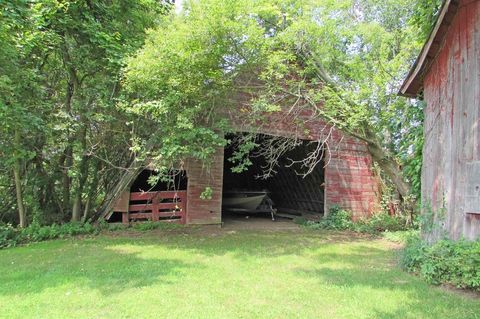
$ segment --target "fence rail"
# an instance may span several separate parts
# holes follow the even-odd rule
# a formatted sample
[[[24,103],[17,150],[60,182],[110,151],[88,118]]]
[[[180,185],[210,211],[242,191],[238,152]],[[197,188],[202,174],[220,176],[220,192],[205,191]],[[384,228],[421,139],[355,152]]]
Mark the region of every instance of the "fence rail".
[[[123,212],[122,217],[122,222],[126,224],[130,223],[130,221],[145,220],[156,221],[175,222],[185,224],[186,220],[186,206],[187,196],[186,191],[162,191],[158,192],[146,192],[130,193],[128,212]]]

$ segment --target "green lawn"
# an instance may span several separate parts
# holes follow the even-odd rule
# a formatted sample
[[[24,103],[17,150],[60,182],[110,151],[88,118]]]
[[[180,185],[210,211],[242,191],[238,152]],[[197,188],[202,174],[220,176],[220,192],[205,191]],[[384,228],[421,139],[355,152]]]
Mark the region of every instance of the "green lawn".
[[[348,234],[302,230],[281,232],[201,230],[201,229],[125,234],[120,236],[106,235],[85,239],[58,240],[0,251],[0,317],[7,318],[296,318],[480,318],[480,300],[428,285],[418,278],[403,272],[396,265],[396,253],[389,241],[364,238]]]

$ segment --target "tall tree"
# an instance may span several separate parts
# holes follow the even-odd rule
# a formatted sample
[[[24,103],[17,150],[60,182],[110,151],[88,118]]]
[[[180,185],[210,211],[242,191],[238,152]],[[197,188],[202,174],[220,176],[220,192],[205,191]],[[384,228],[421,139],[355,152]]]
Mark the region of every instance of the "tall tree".
[[[27,215],[23,193],[26,162],[34,157],[26,140],[39,129],[40,119],[35,111],[36,107],[40,106],[37,101],[42,98],[43,93],[39,84],[38,61],[35,48],[43,39],[42,34],[36,30],[37,25],[29,17],[29,8],[26,2],[12,3],[7,2],[0,5],[1,14],[0,19],[0,121],[2,125],[0,129],[0,142],[1,148],[0,155],[3,159],[3,166],[10,172],[14,182],[19,224],[23,228],[27,223]]]
[[[116,109],[116,100],[121,87],[121,70],[124,58],[132,53],[142,45],[147,29],[154,26],[159,16],[169,11],[171,1],[143,0],[97,1],[81,0],[61,1],[53,0],[37,1],[0,1],[0,54],[0,118],[5,125],[0,129],[2,147],[0,168],[9,170],[15,188],[21,224],[26,224],[25,211],[31,212],[31,217],[48,213],[50,219],[64,220],[67,215],[74,221],[80,220],[86,209],[93,209],[97,206],[103,187],[109,187],[117,170],[112,167],[124,166],[130,157],[128,143],[131,128],[124,124],[130,120]],[[10,193],[7,186],[5,192]]]
[[[318,116],[346,132],[366,142],[373,158],[403,197],[408,197],[411,187],[400,169],[398,154],[405,150],[401,146],[401,139],[407,130],[399,126],[395,117],[410,106],[410,102],[397,96],[397,90],[419,48],[418,29],[412,23],[416,0],[375,0],[307,1],[297,0],[257,1],[241,0],[226,2],[215,0],[200,1],[186,1],[182,14],[169,16],[158,29],[151,33],[145,46],[129,63],[126,72],[127,86],[135,100],[129,110],[162,125],[162,133],[159,137],[157,153],[163,162],[159,165],[167,165],[177,158],[189,156],[204,158],[213,152],[214,147],[225,142],[220,132],[225,128],[224,122],[225,106],[234,105],[229,99],[237,91],[250,89],[253,93],[251,119],[257,121],[262,113],[278,110],[277,97],[287,95],[306,102],[304,107],[315,110]],[[257,79],[249,89],[245,84],[252,78]],[[402,126],[419,125],[414,120]]]

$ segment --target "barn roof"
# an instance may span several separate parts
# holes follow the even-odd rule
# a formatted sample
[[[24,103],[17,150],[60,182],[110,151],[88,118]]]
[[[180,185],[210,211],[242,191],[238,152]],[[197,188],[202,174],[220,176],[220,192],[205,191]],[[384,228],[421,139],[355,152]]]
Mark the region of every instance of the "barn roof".
[[[445,0],[441,8],[436,24],[431,32],[428,40],[421,51],[419,56],[412,67],[398,94],[409,97],[416,97],[423,89],[423,81],[424,77],[429,70],[433,62],[442,48],[446,37],[447,32],[458,10],[460,0]]]

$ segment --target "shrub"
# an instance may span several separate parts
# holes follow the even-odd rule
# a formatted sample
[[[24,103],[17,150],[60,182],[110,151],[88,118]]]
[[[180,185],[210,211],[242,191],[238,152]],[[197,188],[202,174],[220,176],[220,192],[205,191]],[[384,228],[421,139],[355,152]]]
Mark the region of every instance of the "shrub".
[[[16,246],[18,243],[18,231],[10,224],[0,224],[0,249],[2,248],[6,248]]]
[[[38,223],[33,223],[24,229],[16,228],[9,224],[0,224],[0,249],[14,246],[31,242],[37,242],[52,239],[69,237],[83,235],[98,234],[101,230],[118,231],[127,229],[130,225],[118,224],[109,224],[105,222],[99,222],[99,224],[95,226],[89,223],[72,222],[60,225],[56,224],[48,226],[42,226]],[[182,225],[163,222],[152,222],[149,221],[141,223],[135,223],[132,227],[137,230],[146,231],[160,228],[165,229],[175,229],[183,226]]]
[[[442,240],[430,245],[418,238],[408,241],[406,246],[401,255],[401,265],[408,271],[418,273],[428,282],[434,284],[446,283],[455,285],[460,288],[469,288],[480,291],[480,241],[473,242],[462,240],[456,241],[446,240]]]
[[[330,209],[329,215],[323,218],[319,221],[315,221],[309,220],[303,217],[296,217],[294,220],[295,223],[306,227],[312,229],[318,229],[341,230],[346,230],[352,228],[352,220],[351,215],[348,211],[340,209],[338,206],[335,206]]]
[[[408,239],[405,246],[402,251],[400,257],[400,263],[402,267],[406,270],[410,272],[418,272],[423,261],[425,250],[427,247],[426,243],[421,240],[419,235],[418,237],[413,237]]]
[[[125,230],[130,226],[122,223],[114,223],[108,224],[110,223],[105,223],[105,227],[103,227],[101,228],[112,232],[116,231],[120,231]]]
[[[302,217],[298,216],[300,217],[295,217],[293,220],[293,222],[299,225],[306,226],[308,226],[310,222],[304,217]]]
[[[385,231],[382,235],[384,238],[390,241],[404,244],[411,240],[415,238],[418,238],[419,234],[419,230],[417,229],[407,229],[409,230],[391,231]]]
[[[329,214],[319,222],[321,228],[325,229],[340,230],[344,230],[351,229],[353,225],[351,213],[345,210],[341,209],[337,206],[333,206],[330,210]]]
[[[49,226],[42,226],[37,223],[33,223],[27,227],[22,229],[14,227],[8,224],[6,225],[0,225],[0,248],[12,247],[22,243],[35,242],[58,238],[61,238],[79,235],[93,234],[98,232],[98,229],[89,223],[68,223],[61,225],[54,224]]]
[[[365,233],[371,233],[373,234],[387,231],[394,232],[408,229],[407,224],[404,218],[393,216],[383,213],[375,214],[369,218],[365,218],[355,222],[352,221],[352,216],[349,211],[342,209],[337,206],[333,206],[330,210],[329,214],[318,222],[308,221],[303,218],[297,218],[295,222],[312,229],[346,230],[350,230]]]
[[[376,233],[388,231],[393,232],[399,231],[407,229],[406,225],[406,221],[401,217],[397,216],[392,216],[386,213],[379,213],[373,215],[369,218],[365,218],[360,220],[353,225],[354,229],[359,232],[372,233]]]
[[[175,229],[183,226],[178,224],[166,222],[159,222],[145,221],[147,222],[135,223],[134,223],[132,227],[137,230],[142,231],[147,231],[157,229]]]

